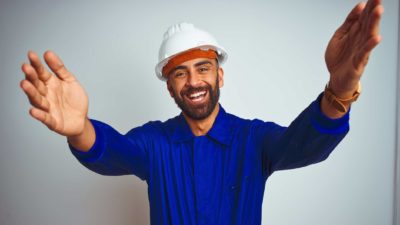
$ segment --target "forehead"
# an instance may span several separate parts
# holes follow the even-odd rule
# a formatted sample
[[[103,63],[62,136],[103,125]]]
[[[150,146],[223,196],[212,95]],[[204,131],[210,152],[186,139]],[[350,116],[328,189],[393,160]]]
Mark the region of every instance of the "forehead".
[[[205,58],[196,58],[194,59],[188,60],[176,66],[175,68],[184,67],[195,67],[193,66],[205,65],[202,63],[207,63],[207,62],[213,65],[215,65],[215,59]]]

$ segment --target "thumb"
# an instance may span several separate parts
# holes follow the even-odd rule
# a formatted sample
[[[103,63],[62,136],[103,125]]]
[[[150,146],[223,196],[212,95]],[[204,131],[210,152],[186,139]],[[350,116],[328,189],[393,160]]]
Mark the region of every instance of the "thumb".
[[[44,58],[46,63],[49,67],[61,80],[66,81],[70,81],[75,80],[74,76],[68,71],[61,60],[54,52],[50,51],[46,51],[44,54]]]

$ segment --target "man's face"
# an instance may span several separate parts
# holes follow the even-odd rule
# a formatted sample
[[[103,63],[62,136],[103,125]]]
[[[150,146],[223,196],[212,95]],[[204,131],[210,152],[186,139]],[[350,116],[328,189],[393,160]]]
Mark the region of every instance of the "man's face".
[[[171,96],[175,101],[178,106],[183,112],[187,116],[195,120],[201,120],[207,118],[213,111],[219,100],[219,90],[223,85],[223,70],[218,65],[216,59],[200,58],[195,58],[197,59],[190,60],[183,63],[174,68],[168,75],[167,86]]]

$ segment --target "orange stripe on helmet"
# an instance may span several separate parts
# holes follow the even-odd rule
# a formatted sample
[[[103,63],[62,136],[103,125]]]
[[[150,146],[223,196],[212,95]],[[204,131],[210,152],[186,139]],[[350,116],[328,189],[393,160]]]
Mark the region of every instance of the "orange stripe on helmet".
[[[198,58],[202,58],[217,59],[218,57],[217,53],[213,50],[209,49],[210,50],[202,50],[197,48],[195,49],[189,50],[177,55],[169,60],[167,64],[163,67],[162,72],[163,76],[166,77],[174,68],[178,66],[182,63],[186,61]]]

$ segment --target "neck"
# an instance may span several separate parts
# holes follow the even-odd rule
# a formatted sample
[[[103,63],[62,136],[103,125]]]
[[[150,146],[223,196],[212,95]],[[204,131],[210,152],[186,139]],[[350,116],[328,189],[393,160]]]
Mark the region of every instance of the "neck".
[[[219,104],[218,103],[210,115],[206,118],[202,120],[195,120],[189,117],[184,113],[183,114],[192,132],[195,136],[202,136],[208,133],[214,123],[217,116],[220,108]]]

